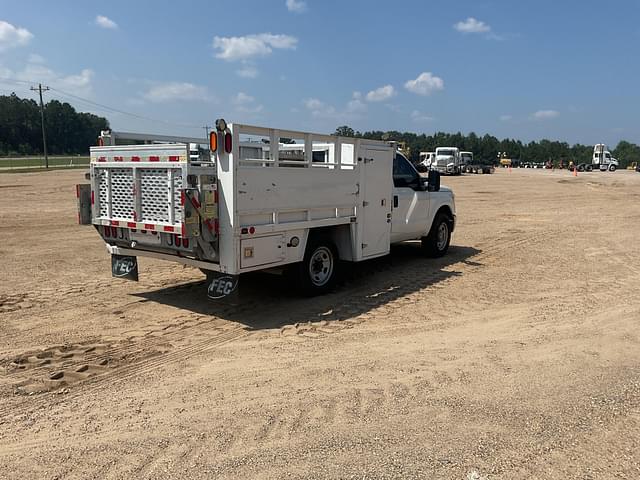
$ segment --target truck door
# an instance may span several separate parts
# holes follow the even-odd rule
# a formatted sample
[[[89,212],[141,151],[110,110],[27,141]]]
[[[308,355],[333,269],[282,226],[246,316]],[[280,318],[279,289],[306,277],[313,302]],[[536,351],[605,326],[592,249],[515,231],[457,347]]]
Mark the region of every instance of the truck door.
[[[381,256],[386,254],[390,251],[391,220],[391,186],[389,182],[391,164],[390,149],[379,150],[366,148],[361,151],[362,157],[360,164],[363,171],[361,175],[362,217],[362,224],[360,234],[362,254],[362,258],[367,258]]]
[[[396,242],[418,238],[426,234],[429,217],[429,199],[428,192],[419,190],[420,180],[420,175],[404,156],[396,153],[393,165],[393,205],[391,242]]]

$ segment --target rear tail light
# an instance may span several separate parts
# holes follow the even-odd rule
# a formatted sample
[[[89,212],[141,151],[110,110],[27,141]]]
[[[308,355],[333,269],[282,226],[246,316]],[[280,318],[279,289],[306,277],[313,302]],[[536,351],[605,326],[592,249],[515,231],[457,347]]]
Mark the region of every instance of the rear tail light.
[[[225,151],[227,154],[231,153],[232,149],[232,137],[231,133],[227,132],[224,137],[224,147]]]
[[[209,140],[210,152],[212,153],[216,152],[218,144],[218,135],[216,131],[212,131],[209,135]]]

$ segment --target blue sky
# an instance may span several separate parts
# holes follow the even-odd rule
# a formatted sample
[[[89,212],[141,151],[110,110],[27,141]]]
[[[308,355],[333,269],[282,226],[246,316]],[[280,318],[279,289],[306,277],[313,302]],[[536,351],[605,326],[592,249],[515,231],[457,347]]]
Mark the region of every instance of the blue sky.
[[[385,2],[317,0],[149,1],[0,1],[0,95],[13,91],[27,97],[30,82],[41,82],[54,88],[45,97],[68,101],[79,109],[107,116],[115,130],[199,135],[221,115],[229,121],[330,133],[339,125],[347,124],[358,130],[458,131],[517,138],[527,141],[546,138],[593,144],[603,141],[614,146],[621,138],[640,143],[640,93],[640,1],[600,1],[403,1]]]

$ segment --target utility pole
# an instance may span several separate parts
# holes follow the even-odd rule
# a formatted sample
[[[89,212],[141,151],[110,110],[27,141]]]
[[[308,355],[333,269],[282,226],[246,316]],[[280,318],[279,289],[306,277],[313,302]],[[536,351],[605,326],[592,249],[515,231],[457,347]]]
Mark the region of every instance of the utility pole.
[[[42,91],[47,91],[51,89],[47,86],[43,87],[41,83],[38,86],[29,88],[33,91],[39,91],[40,104],[41,122],[42,130],[43,144],[45,160],[45,167],[47,170],[49,165],[48,162],[48,157],[46,137],[44,110]]]
[[[209,136],[210,130],[212,127],[208,125],[206,125],[201,128],[205,129],[206,135],[205,139],[206,137],[208,140]]]

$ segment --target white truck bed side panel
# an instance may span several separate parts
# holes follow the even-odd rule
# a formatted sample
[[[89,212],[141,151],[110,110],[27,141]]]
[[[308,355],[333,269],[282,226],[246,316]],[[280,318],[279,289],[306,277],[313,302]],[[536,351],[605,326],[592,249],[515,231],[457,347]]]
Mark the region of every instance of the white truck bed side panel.
[[[301,210],[342,208],[355,207],[357,200],[357,170],[346,170],[319,168],[290,168],[274,167],[272,168],[242,168],[238,170],[238,192],[236,209],[240,215],[261,212]]]

